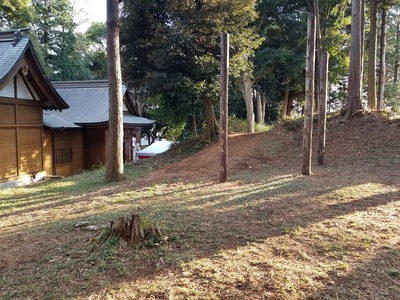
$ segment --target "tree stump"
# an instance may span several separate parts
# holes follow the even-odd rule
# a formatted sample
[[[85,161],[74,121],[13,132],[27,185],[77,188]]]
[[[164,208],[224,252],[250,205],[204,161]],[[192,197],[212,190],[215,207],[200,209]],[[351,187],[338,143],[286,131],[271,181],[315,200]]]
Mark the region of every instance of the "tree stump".
[[[110,236],[114,236],[118,237],[122,239],[129,245],[134,245],[139,243],[144,240],[144,232],[142,227],[141,220],[139,214],[130,214],[132,215],[121,216],[115,221],[111,221],[110,226]]]

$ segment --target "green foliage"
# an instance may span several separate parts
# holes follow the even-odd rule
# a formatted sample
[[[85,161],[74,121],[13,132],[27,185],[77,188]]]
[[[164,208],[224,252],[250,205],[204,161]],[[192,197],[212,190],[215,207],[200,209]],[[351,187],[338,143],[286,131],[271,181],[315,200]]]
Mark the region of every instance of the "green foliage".
[[[287,130],[293,132],[299,131],[303,128],[304,122],[304,118],[299,118],[297,119],[284,121],[283,125],[282,126]]]
[[[90,75],[87,79],[108,79],[107,66],[106,41],[106,27],[105,23],[93,23],[87,30],[83,37],[78,40],[82,41],[82,47],[79,52],[81,53],[85,60],[85,64],[90,71]]]
[[[387,84],[385,87],[385,94],[386,106],[390,107],[394,112],[399,113],[400,113],[400,83],[390,83],[392,84]]]
[[[307,28],[307,17],[313,13],[313,1],[299,0],[264,0],[258,2],[259,18],[257,22],[259,29],[259,34],[266,38],[254,57],[256,83],[273,103],[281,101],[284,90],[288,90],[291,95],[304,91],[305,73],[305,59]],[[348,75],[350,35],[349,29],[351,20],[350,11],[350,1],[332,0],[319,1],[322,51],[326,51],[330,54],[329,67],[329,83],[338,84]],[[336,89],[331,91],[335,93],[340,90]],[[337,98],[342,95],[333,95]]]
[[[101,79],[107,78],[107,67],[105,49],[105,24],[99,23],[93,23],[86,34],[76,33],[74,31],[77,25],[74,21],[73,7],[70,0],[32,0],[31,6],[33,17],[31,28],[30,36],[41,64],[45,72],[49,79],[55,81],[78,80]]]
[[[310,13],[309,8],[306,1],[294,1],[269,0],[267,1],[259,1],[258,6],[260,17],[257,22],[259,27],[259,34],[266,38],[261,46],[257,51],[253,61],[255,65],[255,76],[257,79],[257,84],[270,100],[276,102],[280,101],[284,90],[296,93],[300,92],[304,90],[305,72],[305,60],[304,56],[306,48],[307,24],[307,19]]]
[[[142,226],[144,235],[144,239],[140,246],[143,246],[151,248],[158,247],[163,242],[162,235],[162,234],[158,225],[154,220],[154,216],[155,212],[153,212],[146,216],[141,218],[142,222]]]
[[[203,112],[201,108],[201,99],[206,98],[211,99],[216,104],[219,99],[219,61],[221,33],[227,31],[231,36],[231,74],[238,74],[244,68],[243,57],[251,56],[254,48],[258,45],[258,38],[252,23],[257,16],[254,7],[254,1],[237,0],[233,1],[224,0],[214,1],[171,1],[155,0],[151,1],[139,0],[124,1],[124,9],[122,13],[121,43],[122,47],[123,73],[130,89],[141,88],[146,94],[145,101],[153,100],[152,104],[147,107],[165,111],[162,115],[169,115],[178,120],[177,123],[186,122],[193,113],[199,118],[203,118]]]
[[[400,275],[400,271],[396,269],[388,269],[390,270],[386,270],[386,274],[392,278],[398,278]]]
[[[348,75],[350,60],[349,56],[350,46],[350,33],[349,29],[351,24],[350,6],[345,4],[347,2],[338,2],[337,5],[329,10],[329,3],[325,4],[328,10],[321,21],[321,29],[324,34],[322,38],[322,45],[323,51],[327,51],[329,54],[329,83],[338,84],[340,80],[341,80]]]
[[[399,28],[399,20],[400,6],[395,6],[387,11],[387,16],[386,23],[387,21],[386,32],[386,49],[385,53],[386,59],[386,72],[385,77],[388,82],[395,82],[399,80],[399,76],[398,61],[400,61],[400,51]]]
[[[246,120],[238,118],[234,116],[230,116],[228,120],[228,129],[229,133],[244,133],[248,132],[247,127],[248,125]],[[271,126],[263,124],[256,123],[255,126],[255,132],[259,132],[266,131],[272,128],[271,127]]]
[[[242,133],[247,132],[247,121],[242,119],[239,119],[234,116],[230,116],[228,120],[228,129],[229,133]]]
[[[85,37],[91,44],[91,46],[94,46],[95,48],[99,48],[105,51],[106,47],[106,27],[105,23],[95,22],[86,30]]]
[[[71,80],[75,78],[82,64],[80,64],[80,57],[75,53],[76,37],[74,33],[76,26],[73,20],[73,7],[69,0],[32,0],[32,6],[34,13],[34,17],[32,26],[33,34],[36,38],[36,52],[40,53],[39,58],[50,80]]]
[[[8,29],[15,28],[27,27],[32,17],[32,13],[29,6],[30,0],[0,0],[0,28]]]

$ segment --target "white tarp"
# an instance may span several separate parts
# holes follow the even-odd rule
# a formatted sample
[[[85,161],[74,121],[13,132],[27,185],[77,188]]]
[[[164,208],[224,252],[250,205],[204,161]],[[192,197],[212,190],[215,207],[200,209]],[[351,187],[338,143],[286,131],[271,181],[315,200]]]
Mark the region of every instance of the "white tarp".
[[[139,158],[140,159],[142,157],[149,157],[162,153],[166,151],[171,147],[172,143],[171,141],[162,140],[160,141],[156,141],[144,149],[136,152],[136,154]]]

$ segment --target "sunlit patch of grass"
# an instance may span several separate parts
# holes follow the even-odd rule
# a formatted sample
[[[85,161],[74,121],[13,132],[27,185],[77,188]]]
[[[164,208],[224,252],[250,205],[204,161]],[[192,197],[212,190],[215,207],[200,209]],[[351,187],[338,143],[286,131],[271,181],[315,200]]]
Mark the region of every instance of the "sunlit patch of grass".
[[[397,188],[378,183],[364,183],[366,184],[353,185],[340,188],[333,191],[328,197],[331,197],[339,201],[343,200],[347,202],[352,201],[358,199],[363,199],[381,195],[390,192],[395,192],[399,190],[399,188]]]
[[[247,133],[248,131],[248,127],[247,120],[238,118],[234,116],[230,116],[229,119],[228,123],[228,127],[229,133]],[[269,124],[263,124],[255,123],[254,127],[254,131],[257,132],[261,132],[270,130],[274,127],[273,126]]]
[[[337,178],[324,181],[318,176],[307,177],[286,172],[276,177],[264,172],[237,175],[237,181],[221,184],[206,182],[186,184],[182,182],[169,183],[163,182],[139,189],[135,187],[134,179],[152,168],[145,164],[131,164],[122,184],[104,184],[104,170],[96,170],[59,181],[5,192],[8,200],[0,200],[0,205],[5,205],[1,212],[1,257],[11,257],[12,268],[5,268],[0,280],[1,293],[5,290],[9,298],[19,298],[122,299],[301,299],[324,296],[334,298],[336,285],[341,299],[353,299],[347,295],[355,295],[374,273],[367,269],[382,270],[394,280],[398,281],[398,210],[398,187],[376,183],[332,182],[342,180]],[[128,212],[138,212],[145,222],[156,221],[165,235],[165,242],[153,239],[137,247],[125,249],[116,241],[112,241],[103,248],[92,249],[91,242],[99,233],[86,231],[73,227],[81,219],[100,226]],[[14,248],[7,243],[14,237],[19,246]],[[12,202],[20,206],[6,206]],[[382,262],[379,268],[374,264]]]

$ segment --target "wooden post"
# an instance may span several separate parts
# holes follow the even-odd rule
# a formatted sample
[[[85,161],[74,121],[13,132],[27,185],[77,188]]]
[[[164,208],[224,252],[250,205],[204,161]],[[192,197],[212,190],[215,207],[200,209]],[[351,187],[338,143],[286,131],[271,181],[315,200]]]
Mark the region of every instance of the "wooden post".
[[[313,8],[314,14],[316,18],[316,26],[315,24],[316,32],[316,39],[315,43],[316,51],[316,69],[320,71],[321,57],[321,33],[320,26],[319,9],[318,0],[313,0]],[[314,107],[317,113],[319,110],[319,102],[320,104],[319,97],[319,92],[317,92],[315,96],[315,103]],[[320,85],[320,76],[318,77],[317,75],[315,85],[316,85],[316,89],[319,89]]]
[[[328,67],[329,55],[327,52],[323,52],[321,56],[320,65],[320,69],[319,73],[320,77],[319,104],[319,116],[318,139],[319,137],[318,144],[318,149],[317,162],[320,166],[324,165],[325,144],[326,140],[326,113],[328,78]]]
[[[221,42],[221,75],[220,98],[220,122],[219,133],[220,155],[220,168],[219,179],[220,183],[226,182],[228,170],[227,171],[228,149],[228,87],[229,65],[229,34],[223,32]]]
[[[313,120],[313,112],[314,90],[315,66],[315,45],[316,37],[315,16],[311,15],[308,19],[307,42],[306,70],[305,91],[305,106],[304,121],[303,144],[303,163],[301,171],[303,175],[310,175],[311,173],[312,140]]]

